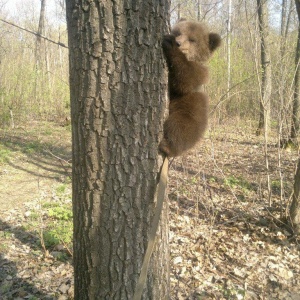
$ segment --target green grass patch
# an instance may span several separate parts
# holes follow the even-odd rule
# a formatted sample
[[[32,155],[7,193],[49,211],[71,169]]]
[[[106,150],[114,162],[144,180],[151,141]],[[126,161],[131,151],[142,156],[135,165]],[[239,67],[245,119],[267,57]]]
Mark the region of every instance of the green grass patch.
[[[68,221],[72,220],[73,214],[72,215],[72,210],[68,207],[62,206],[64,207],[58,207],[50,208],[48,212],[48,216],[52,217],[53,219],[60,220]]]
[[[30,216],[29,217],[31,221],[37,221],[40,217],[40,213],[37,211],[31,211]]]
[[[42,146],[40,142],[36,140],[37,141],[32,141],[26,144],[24,150],[25,153],[30,154],[41,152],[43,147]]]
[[[51,248],[59,244],[65,244],[71,247],[73,232],[73,217],[71,203],[60,203],[56,202],[52,203],[48,202],[42,205],[44,212],[48,217],[46,220],[46,225],[43,231],[43,237],[46,248]]]
[[[68,185],[66,184],[60,184],[56,189],[56,193],[59,197],[60,196],[66,193],[67,189],[68,189]]]
[[[11,151],[3,146],[1,144],[0,146],[0,163],[7,163],[9,160],[11,156]]]
[[[245,192],[249,192],[249,191],[253,190],[253,188],[251,184],[246,180],[241,177],[230,176],[224,179],[224,184],[229,187],[233,189],[239,188],[240,189]]]
[[[2,237],[6,239],[7,239],[11,238],[13,234],[11,232],[7,231],[0,231],[0,237]]]
[[[273,193],[281,194],[280,193],[282,187],[284,189],[287,188],[287,184],[286,182],[282,182],[282,184],[280,180],[274,180],[272,181],[271,182],[271,188]]]
[[[72,220],[61,222],[56,222],[48,224],[47,229],[44,230],[43,235],[45,245],[47,248],[51,248],[59,244],[63,244],[70,245],[72,241],[73,227]]]
[[[68,184],[61,184],[54,188],[54,194],[51,201],[41,201],[39,208],[35,208],[30,211],[30,215],[28,219],[28,223],[27,230],[34,232],[39,239],[38,244],[40,247],[44,244],[47,250],[51,250],[58,245],[66,245],[70,249],[72,248],[73,230],[73,220],[72,205],[70,199],[70,190]],[[62,256],[60,260],[65,260]]]

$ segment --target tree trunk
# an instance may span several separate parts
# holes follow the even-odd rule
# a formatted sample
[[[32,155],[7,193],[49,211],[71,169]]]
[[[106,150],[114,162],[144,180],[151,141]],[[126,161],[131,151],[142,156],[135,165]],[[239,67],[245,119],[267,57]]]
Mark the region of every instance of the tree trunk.
[[[257,0],[258,18],[261,43],[261,73],[260,110],[260,114],[258,128],[256,133],[258,135],[262,134],[263,130],[268,130],[270,113],[270,102],[272,85],[271,82],[271,67],[269,47],[268,38],[269,33],[268,22],[267,14],[268,8],[267,6],[268,2],[264,0]]]
[[[41,0],[41,5],[39,22],[37,34],[36,45],[36,64],[39,66],[42,61],[41,54],[41,50],[43,39],[38,35],[43,35],[44,37],[45,25],[45,12],[46,0]]]
[[[38,35],[43,35],[44,37],[45,25],[45,14],[46,0],[41,0],[41,5],[39,22],[38,27],[36,42],[35,57],[36,61],[35,70],[36,74],[35,75],[35,91],[34,89],[35,97],[35,101],[38,103],[40,111],[42,108],[42,102],[41,104],[42,97],[39,92],[40,88],[40,84],[44,85],[44,80],[39,80],[43,75],[43,63],[42,54],[43,50],[45,50],[44,44],[44,40]]]
[[[228,2],[228,11],[227,30],[227,97],[229,101],[230,96],[231,78],[231,27],[232,9],[232,1],[230,0]]]
[[[197,21],[199,21],[200,23],[202,16],[202,7],[201,0],[197,0]]]
[[[291,70],[287,67],[289,64],[287,58],[289,57],[287,54],[287,39],[289,27],[291,11],[292,9],[291,0],[289,4],[287,0],[282,0],[281,17],[280,43],[280,53],[279,74],[278,83],[277,81],[278,88],[278,92],[280,103],[280,111],[278,115],[279,119],[278,120],[278,131],[280,139],[279,142],[280,147],[286,147],[289,141],[290,137],[288,133],[283,130],[283,124],[287,123],[287,121],[290,121],[286,113],[287,101],[288,97],[287,92],[288,89],[286,80]]]
[[[290,214],[292,226],[295,233],[295,234],[299,234],[300,232],[300,159],[299,157],[296,174],[294,180],[293,198],[292,203],[290,209]]]
[[[179,2],[177,6],[177,21],[180,20],[181,16],[181,3]]]
[[[291,140],[293,143],[296,142],[296,139],[299,132],[299,101],[300,73],[299,63],[300,61],[300,0],[295,0],[296,7],[298,18],[298,32],[297,45],[295,59],[295,69],[294,88],[293,107],[292,112],[291,133]]]
[[[285,53],[284,52],[286,34],[287,16],[287,0],[282,0],[281,18],[281,40],[284,40],[282,41],[281,42],[281,52]]]
[[[141,2],[131,1],[88,1],[66,0],[70,58],[70,79],[73,157],[73,195],[75,299],[132,299],[141,268],[148,241],[148,235],[155,205],[154,200],[161,159],[158,155],[158,145],[161,138],[167,92],[166,72],[161,45],[163,34],[167,32],[167,23],[169,8],[169,0],[156,1],[150,0]],[[165,204],[158,236],[159,240],[153,254],[142,299],[168,299],[169,287],[167,205]]]

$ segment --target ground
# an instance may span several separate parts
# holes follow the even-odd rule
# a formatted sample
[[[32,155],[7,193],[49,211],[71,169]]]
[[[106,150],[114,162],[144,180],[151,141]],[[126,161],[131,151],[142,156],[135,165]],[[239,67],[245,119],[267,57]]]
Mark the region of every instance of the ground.
[[[231,124],[212,126],[205,139],[197,148],[184,157],[175,159],[170,166],[168,191],[170,207],[171,291],[170,299],[276,299],[295,300],[300,299],[300,268],[299,245],[281,221],[285,217],[291,194],[295,167],[298,156],[296,150],[283,150],[278,148],[276,134],[270,135],[266,154],[264,138],[255,136],[251,123],[237,121]],[[71,192],[70,175],[71,147],[70,128],[48,123],[32,123],[20,128],[0,130],[0,299],[73,299],[73,286],[71,258]],[[269,171],[265,166],[268,157]]]

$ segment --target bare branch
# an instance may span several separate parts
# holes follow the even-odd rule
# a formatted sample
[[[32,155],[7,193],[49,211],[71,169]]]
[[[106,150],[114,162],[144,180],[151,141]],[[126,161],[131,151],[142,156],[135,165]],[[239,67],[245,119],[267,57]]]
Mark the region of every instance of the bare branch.
[[[0,17],[0,21],[1,21],[10,25],[18,28],[32,34],[36,35],[36,36],[44,39],[52,43],[56,44],[60,46],[68,49],[68,48],[65,44],[60,42],[56,42],[38,33],[22,27],[11,22],[5,20],[1,18]]]
[[[223,94],[218,102],[214,107],[210,113],[211,114],[213,114],[220,105],[231,97],[228,97],[229,92],[236,87],[248,80],[254,77],[256,75],[252,75],[248,77],[232,86],[227,90],[225,94]],[[237,94],[236,92],[234,95]]]

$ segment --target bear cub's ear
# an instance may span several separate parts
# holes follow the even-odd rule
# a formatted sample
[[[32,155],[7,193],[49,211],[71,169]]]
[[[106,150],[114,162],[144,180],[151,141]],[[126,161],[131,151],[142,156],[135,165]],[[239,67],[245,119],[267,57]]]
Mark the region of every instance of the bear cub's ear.
[[[219,34],[215,33],[210,33],[209,36],[209,48],[211,52],[212,52],[218,48],[221,44],[221,38]]]

